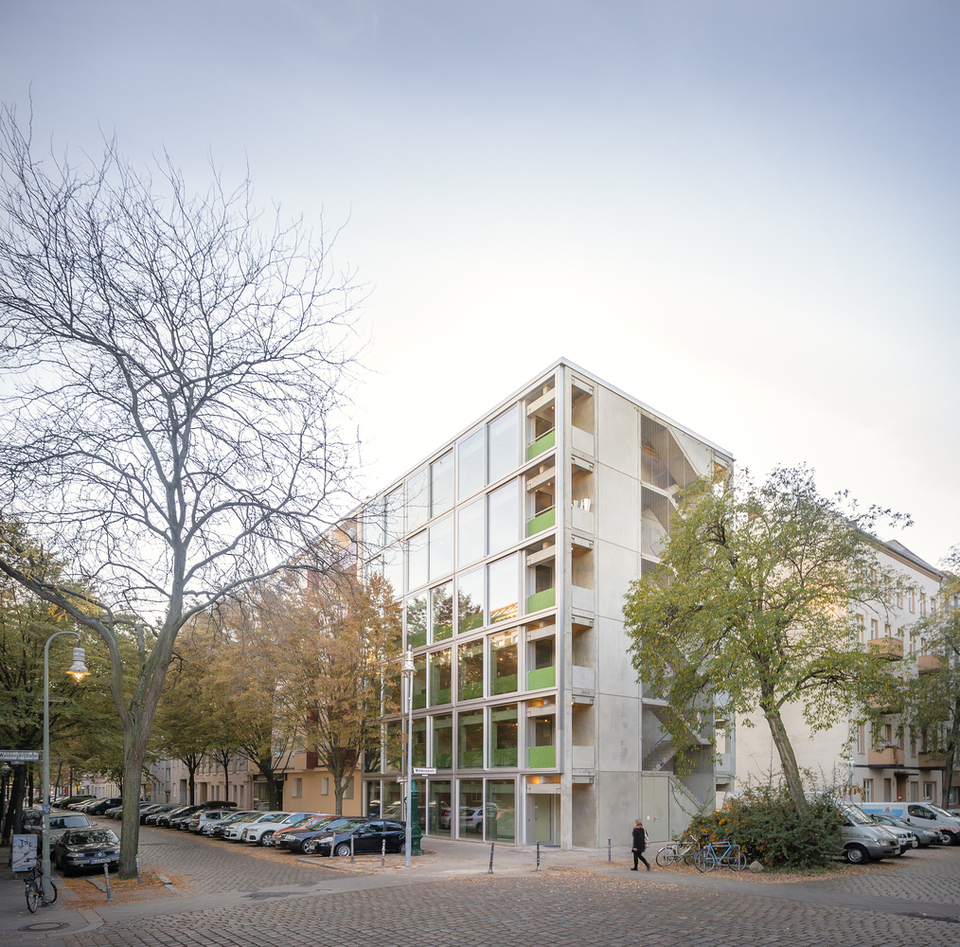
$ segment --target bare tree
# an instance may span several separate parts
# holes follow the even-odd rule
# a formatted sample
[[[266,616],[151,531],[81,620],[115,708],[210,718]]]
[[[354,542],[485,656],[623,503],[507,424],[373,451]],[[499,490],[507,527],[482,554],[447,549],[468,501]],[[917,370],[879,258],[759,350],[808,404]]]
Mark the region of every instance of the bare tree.
[[[284,226],[277,211],[267,230],[253,205],[250,180],[229,191],[216,174],[208,192],[194,197],[168,159],[155,175],[135,170],[109,141],[97,162],[35,157],[30,136],[7,108],[0,115],[0,366],[8,382],[0,399],[0,518],[15,519],[85,568],[76,587],[97,588],[97,600],[77,593],[69,581],[51,582],[29,566],[30,554],[7,532],[0,534],[0,570],[98,633],[112,657],[112,691],[125,733],[124,823],[121,875],[135,871],[141,763],[176,636],[189,618],[311,543],[345,486],[353,450],[337,427],[354,357],[351,274],[330,271],[327,242],[296,222]],[[123,661],[114,626],[123,619],[135,627],[140,645],[134,692],[123,697]]]

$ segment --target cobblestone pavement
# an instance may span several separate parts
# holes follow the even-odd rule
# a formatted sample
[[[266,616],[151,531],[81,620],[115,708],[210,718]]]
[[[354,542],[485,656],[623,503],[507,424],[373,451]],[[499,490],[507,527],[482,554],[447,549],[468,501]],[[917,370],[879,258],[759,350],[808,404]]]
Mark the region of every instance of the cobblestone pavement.
[[[484,846],[467,846],[451,856],[425,857],[412,872],[396,869],[352,870],[339,859],[337,870],[283,855],[156,830],[143,832],[141,862],[160,865],[178,884],[178,894],[152,902],[98,907],[104,925],[88,931],[40,938],[37,943],[57,947],[283,947],[406,944],[479,946],[547,943],[560,947],[618,947],[622,945],[732,947],[787,943],[801,947],[823,947],[860,942],[879,947],[943,947],[960,943],[960,848],[910,853],[895,867],[879,864],[859,875],[798,883],[770,884],[722,871],[707,876],[660,871],[631,873],[623,862],[607,865],[598,852],[592,858],[550,852],[545,871],[533,872],[529,851],[498,855],[504,870],[488,876]],[[473,858],[465,877],[464,858]]]

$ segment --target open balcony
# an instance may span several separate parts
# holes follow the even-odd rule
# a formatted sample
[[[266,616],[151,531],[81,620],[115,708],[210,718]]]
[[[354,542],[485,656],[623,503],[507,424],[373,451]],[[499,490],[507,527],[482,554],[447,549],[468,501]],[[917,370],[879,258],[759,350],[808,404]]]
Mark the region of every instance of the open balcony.
[[[875,749],[871,748],[868,752],[868,756],[867,765],[873,767],[895,767],[900,765],[902,754],[898,747],[892,746],[887,746],[881,749]]]
[[[947,665],[941,656],[932,654],[923,654],[918,656],[917,661],[917,669],[919,673],[928,673],[941,670]]]

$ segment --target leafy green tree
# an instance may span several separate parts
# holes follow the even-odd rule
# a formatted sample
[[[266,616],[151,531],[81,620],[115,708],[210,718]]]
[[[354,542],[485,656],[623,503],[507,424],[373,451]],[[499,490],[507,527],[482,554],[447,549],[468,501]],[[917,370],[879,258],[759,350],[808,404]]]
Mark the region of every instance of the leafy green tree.
[[[945,564],[937,609],[910,627],[910,633],[917,636],[922,644],[921,652],[913,657],[919,661],[933,659],[936,666],[919,673],[908,681],[903,721],[922,735],[923,751],[930,753],[944,764],[941,805],[948,805],[953,778],[958,769],[958,751],[960,747],[960,547],[955,547]]]
[[[8,515],[17,515],[33,536],[42,537],[96,581],[96,598],[80,593],[77,582],[54,580],[31,566],[31,550],[0,528],[0,571],[87,627],[102,640],[111,657],[111,689],[125,735],[124,821],[119,874],[136,874],[138,786],[155,714],[178,633],[190,619],[312,544],[346,495],[354,442],[338,434],[340,413],[353,364],[352,275],[331,270],[326,235],[312,236],[299,221],[262,220],[248,180],[232,191],[216,175],[208,192],[195,196],[170,164],[159,165],[156,179],[132,167],[109,141],[100,160],[74,163],[65,156],[38,156],[11,109],[0,110],[0,370],[5,382],[0,402],[0,492]],[[134,667],[125,667],[117,631],[129,627],[138,642]],[[131,675],[136,684],[126,696],[123,681]]]
[[[799,812],[807,810],[802,779],[782,713],[785,705],[799,703],[810,730],[826,729],[851,714],[881,717],[877,706],[897,703],[899,686],[881,655],[861,648],[851,607],[857,604],[883,609],[889,578],[879,567],[872,532],[882,522],[899,522],[901,518],[875,507],[860,512],[844,492],[828,498],[818,492],[812,470],[777,468],[761,486],[742,474],[737,484],[701,480],[688,490],[674,514],[656,577],[632,583],[623,608],[634,666],[655,695],[669,700],[667,727],[678,747],[691,746],[718,709],[740,715],[759,711],[766,721],[780,758],[787,790]]]

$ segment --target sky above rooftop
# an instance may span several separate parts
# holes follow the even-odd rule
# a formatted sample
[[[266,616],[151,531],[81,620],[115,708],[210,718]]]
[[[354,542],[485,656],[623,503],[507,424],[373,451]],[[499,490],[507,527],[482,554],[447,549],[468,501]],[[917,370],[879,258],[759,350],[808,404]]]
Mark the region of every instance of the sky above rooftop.
[[[0,98],[25,116],[32,100],[35,134],[95,154],[106,134],[138,165],[166,152],[200,188],[209,180],[209,158],[230,182],[250,170],[259,200],[338,234],[332,257],[368,287],[358,326],[367,344],[354,417],[364,441],[361,494],[393,480],[562,355],[734,454],[758,476],[779,464],[809,463],[824,490],[849,489],[858,499],[912,514],[916,525],[892,536],[932,563],[960,541],[960,266],[960,55],[960,4],[947,0],[736,0],[327,2],[307,0],[170,0],[153,4],[114,0],[0,0]]]

